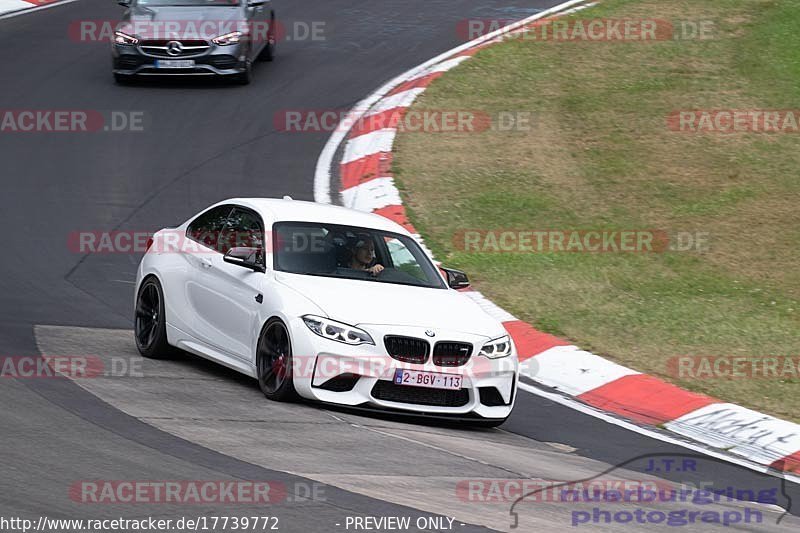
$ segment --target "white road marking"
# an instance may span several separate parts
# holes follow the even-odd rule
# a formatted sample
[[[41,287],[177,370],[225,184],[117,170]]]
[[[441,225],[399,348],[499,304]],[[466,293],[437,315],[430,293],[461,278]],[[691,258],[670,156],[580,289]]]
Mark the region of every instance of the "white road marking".
[[[461,52],[469,49],[493,38],[530,23],[582,3],[586,0],[569,0],[550,9],[543,11],[469,42],[445,52],[399,75],[391,80],[356,104],[344,120],[347,124],[352,124],[388,93],[403,82],[416,78],[427,70]],[[314,180],[314,197],[316,202],[332,204],[332,197],[330,191],[331,172],[334,157],[340,145],[346,138],[349,131],[345,128],[338,128],[328,140],[321,153],[316,166]]]
[[[4,8],[4,2],[12,2],[15,0],[0,0],[0,11],[5,13],[0,15],[0,20],[1,20],[27,14],[62,5],[64,5],[78,1],[79,0],[64,0],[40,6],[36,6],[27,2],[22,2],[26,6],[14,8],[18,10],[6,14],[5,12],[10,10]]]
[[[36,5],[22,0],[0,0],[0,13],[4,13],[17,10],[31,8]]]
[[[800,484],[800,476],[793,474],[783,474],[770,470],[765,466],[709,449],[703,446],[684,440],[672,437],[660,432],[655,431],[618,418],[568,397],[563,395],[544,391],[536,387],[520,381],[519,389],[588,415],[641,435],[670,444],[680,446],[707,456],[715,458],[758,472],[767,474],[777,478],[782,478],[793,483]]]
[[[346,164],[373,154],[381,152],[390,152],[396,135],[396,130],[387,128],[376,130],[367,134],[361,135],[352,139],[347,142],[342,159],[342,164]]]
[[[400,194],[394,184],[394,180],[388,177],[374,179],[350,188],[346,189],[341,192],[344,206],[361,211],[370,212],[391,205],[397,205],[401,204]]]
[[[581,350],[575,346],[558,346],[548,349],[532,358],[537,364],[532,366],[537,374],[529,376],[536,381],[574,396],[578,396],[584,393],[617,380],[623,376],[640,374],[640,372],[625,367],[586,351]]]
[[[715,403],[693,411],[679,418],[663,424],[668,430],[718,448],[725,449],[733,454],[745,457],[756,462],[768,464],[793,454],[800,448],[800,425],[783,420],[730,403]]]
[[[420,94],[425,91],[425,88],[414,88],[384,98],[365,113],[365,117],[371,116],[382,112],[397,108],[405,107],[409,107]]]

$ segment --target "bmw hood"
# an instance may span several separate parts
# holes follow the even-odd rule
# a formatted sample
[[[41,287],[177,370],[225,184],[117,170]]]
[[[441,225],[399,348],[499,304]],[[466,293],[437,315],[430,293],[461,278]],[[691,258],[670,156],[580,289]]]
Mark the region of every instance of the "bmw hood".
[[[329,318],[356,326],[369,324],[382,325],[413,326],[437,329],[444,329],[495,338],[506,333],[502,325],[467,297],[453,290],[423,288],[397,284],[282,273],[278,272],[276,276],[277,281],[297,291],[320,307]]]

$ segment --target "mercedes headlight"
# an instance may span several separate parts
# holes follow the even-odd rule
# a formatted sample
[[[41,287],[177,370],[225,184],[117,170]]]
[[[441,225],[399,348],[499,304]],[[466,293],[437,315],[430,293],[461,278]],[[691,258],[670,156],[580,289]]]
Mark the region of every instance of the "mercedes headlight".
[[[219,45],[224,46],[239,43],[243,33],[239,31],[235,31],[217,37],[211,40],[213,43]]]
[[[351,345],[371,344],[374,345],[374,341],[368,333],[358,328],[326,318],[313,315],[305,315],[302,318],[306,325],[311,331],[320,336],[327,339]]]
[[[510,337],[507,335],[491,341],[485,344],[480,350],[479,355],[481,355],[491,359],[496,359],[509,356],[511,353],[511,342]]]
[[[119,31],[115,31],[115,43],[122,45],[134,45],[138,44],[139,40],[132,36],[125,33]]]

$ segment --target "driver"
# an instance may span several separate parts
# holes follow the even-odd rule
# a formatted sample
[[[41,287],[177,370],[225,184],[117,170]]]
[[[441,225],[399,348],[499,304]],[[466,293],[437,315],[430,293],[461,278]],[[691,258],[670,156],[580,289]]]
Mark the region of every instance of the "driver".
[[[374,243],[372,239],[369,235],[358,235],[358,239],[353,248],[352,259],[351,258],[350,268],[369,272],[375,277],[384,270],[383,266],[379,264],[372,265],[376,257]]]

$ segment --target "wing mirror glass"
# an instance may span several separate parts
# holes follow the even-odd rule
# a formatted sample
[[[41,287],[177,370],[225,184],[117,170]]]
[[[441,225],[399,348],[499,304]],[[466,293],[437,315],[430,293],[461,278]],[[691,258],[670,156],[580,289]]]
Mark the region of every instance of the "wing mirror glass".
[[[441,270],[446,274],[447,282],[449,287],[455,289],[463,289],[469,287],[470,283],[466,274],[462,271],[441,267]]]
[[[224,255],[223,260],[228,263],[258,272],[266,272],[266,268],[264,262],[264,254],[262,248],[246,247],[233,247]]]

